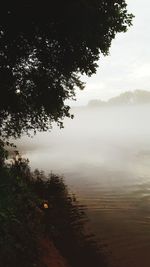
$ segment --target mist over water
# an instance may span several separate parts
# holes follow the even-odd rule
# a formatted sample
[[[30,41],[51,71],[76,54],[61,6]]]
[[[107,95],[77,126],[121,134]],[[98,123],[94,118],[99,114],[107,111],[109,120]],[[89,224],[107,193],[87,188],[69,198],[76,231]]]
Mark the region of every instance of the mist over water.
[[[116,170],[130,172],[137,174],[137,171],[140,172],[140,165],[145,168],[146,160],[149,156],[150,152],[150,129],[149,118],[150,106],[146,105],[145,106],[117,107],[111,107],[88,109],[89,108],[76,109],[71,112],[75,114],[74,120],[66,119],[64,122],[64,129],[59,129],[56,125],[50,133],[38,133],[33,139],[29,138],[24,138],[18,142],[20,148],[30,159],[32,167],[44,168],[45,172],[50,170],[64,174],[69,172],[82,174],[89,173],[89,169],[97,168],[93,176],[97,176],[97,169]],[[143,159],[145,163],[144,167],[142,163]]]
[[[22,153],[29,158],[31,167],[42,169],[47,172],[53,172],[64,176],[66,182],[71,190],[76,193],[79,200],[88,207],[88,214],[97,235],[101,241],[108,245],[109,252],[111,250],[110,261],[112,266],[127,267],[150,267],[150,257],[149,253],[150,243],[150,126],[149,121],[150,105],[146,105],[126,106],[92,108],[77,108],[71,111],[75,114],[74,120],[66,119],[64,123],[65,128],[61,130],[55,126],[51,133],[39,133],[32,139],[25,137],[18,141],[18,146]]]

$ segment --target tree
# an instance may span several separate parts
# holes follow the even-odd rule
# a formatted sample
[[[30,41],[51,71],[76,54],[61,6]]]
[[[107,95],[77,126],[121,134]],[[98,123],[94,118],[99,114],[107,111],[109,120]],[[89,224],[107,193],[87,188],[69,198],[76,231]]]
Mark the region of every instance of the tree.
[[[62,127],[62,120],[65,116],[70,117],[69,108],[65,103],[66,99],[73,98],[75,95],[74,91],[75,87],[83,88],[84,86],[80,79],[80,74],[85,74],[89,76],[96,72],[97,62],[101,54],[106,55],[108,54],[112,40],[118,32],[125,32],[131,24],[133,15],[127,13],[127,6],[124,0],[65,0],[37,1],[33,0],[23,2],[21,1],[17,3],[13,1],[6,4],[0,10],[0,136],[20,136],[22,132],[28,132],[31,130],[48,130],[54,120]]]

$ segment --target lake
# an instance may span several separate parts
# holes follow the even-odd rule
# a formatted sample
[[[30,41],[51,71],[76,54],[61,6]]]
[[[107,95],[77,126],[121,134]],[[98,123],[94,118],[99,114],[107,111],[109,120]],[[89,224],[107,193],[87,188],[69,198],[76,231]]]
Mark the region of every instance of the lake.
[[[75,193],[80,203],[85,204],[92,228],[101,244],[106,246],[106,251],[110,266],[127,267],[150,267],[150,125],[149,121],[150,105],[142,105],[144,106],[105,107],[89,109],[87,108],[74,108],[71,112],[75,114],[75,119],[65,119],[64,124],[65,128],[60,130],[55,124],[51,133],[39,133],[33,138],[24,137],[17,142],[19,148],[23,155],[29,158],[32,169],[37,168],[42,169],[47,172],[52,172],[62,175],[71,192]]]

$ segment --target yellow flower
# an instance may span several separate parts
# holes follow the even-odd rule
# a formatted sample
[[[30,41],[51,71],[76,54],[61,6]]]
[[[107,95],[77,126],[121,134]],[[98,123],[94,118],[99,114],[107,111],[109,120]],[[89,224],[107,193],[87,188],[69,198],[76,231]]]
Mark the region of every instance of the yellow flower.
[[[45,209],[48,209],[48,205],[49,204],[45,203],[43,205]]]

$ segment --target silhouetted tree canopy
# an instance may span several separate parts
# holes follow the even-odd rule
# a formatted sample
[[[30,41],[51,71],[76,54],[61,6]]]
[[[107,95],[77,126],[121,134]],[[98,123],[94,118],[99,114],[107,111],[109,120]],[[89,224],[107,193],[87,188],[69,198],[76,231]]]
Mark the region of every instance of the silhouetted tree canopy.
[[[70,117],[69,108],[64,101],[67,99],[74,97],[74,91],[75,87],[83,88],[83,84],[80,80],[79,74],[85,74],[89,76],[96,72],[97,64],[100,54],[107,55],[112,40],[118,32],[125,32],[130,25],[133,16],[127,12],[127,7],[124,0],[59,0],[39,1],[31,0],[29,1],[11,1],[0,8],[0,134],[3,135],[18,137],[23,131],[27,132],[31,130],[46,130],[51,127],[51,123],[55,121],[62,127],[62,119],[66,116]]]

